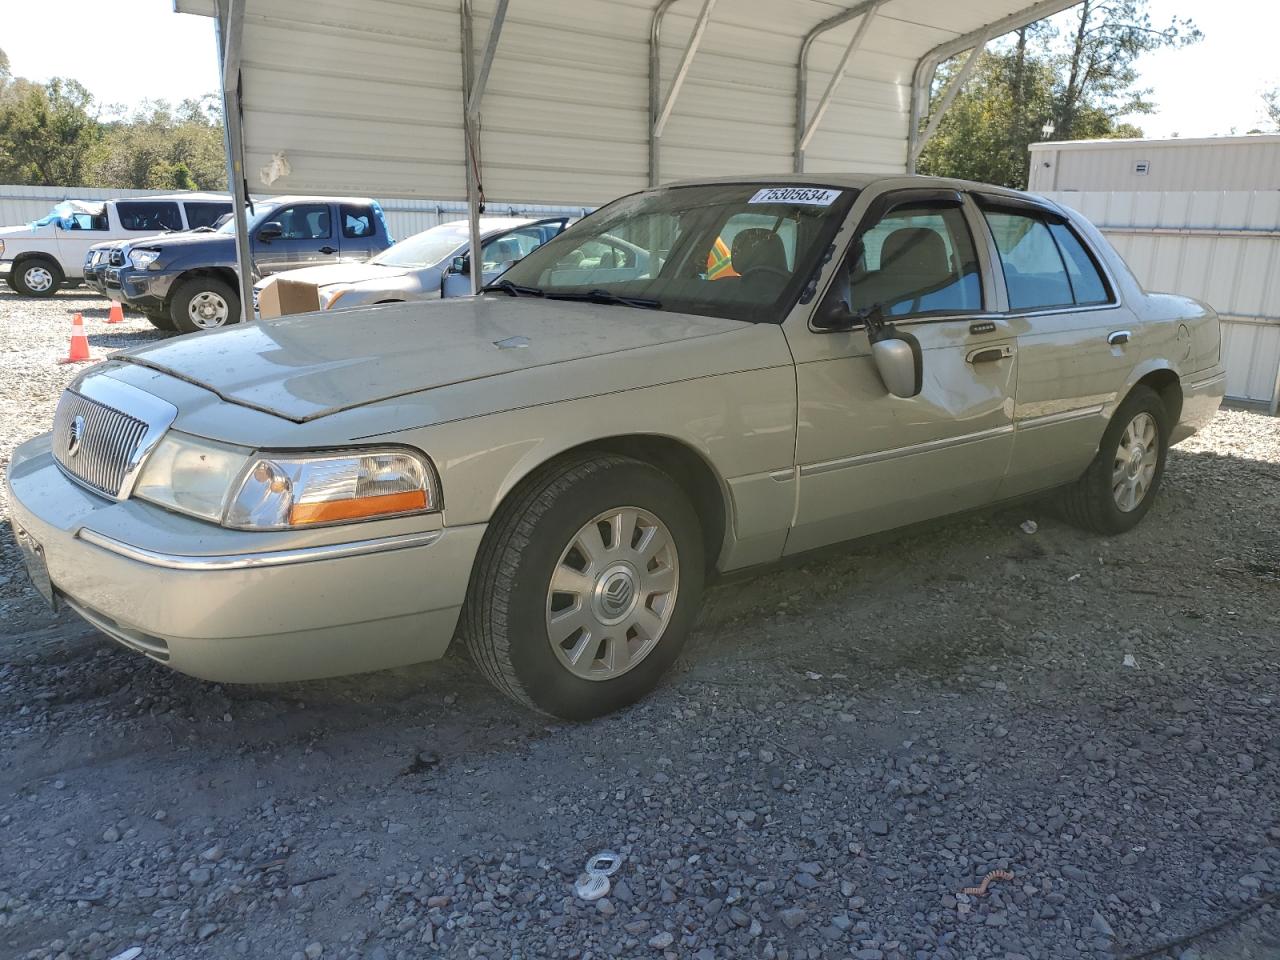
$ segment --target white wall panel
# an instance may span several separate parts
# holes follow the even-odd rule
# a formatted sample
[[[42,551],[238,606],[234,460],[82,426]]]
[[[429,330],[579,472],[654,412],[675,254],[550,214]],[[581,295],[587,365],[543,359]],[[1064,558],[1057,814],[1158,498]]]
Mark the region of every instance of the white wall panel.
[[[1240,191],[1280,189],[1280,135],[1158,140],[1111,140],[1038,143],[1031,146],[1030,186],[1034,191],[1119,190],[1138,192],[1159,192],[1205,190]],[[1147,174],[1137,173],[1137,163],[1147,163]]]
[[[1227,392],[1231,398],[1267,403],[1273,400],[1280,371],[1280,194],[1270,191],[1124,192],[1067,192],[1045,194],[1081,212],[1101,229],[1147,289],[1182,294],[1211,304],[1223,320],[1223,355],[1228,377]]]

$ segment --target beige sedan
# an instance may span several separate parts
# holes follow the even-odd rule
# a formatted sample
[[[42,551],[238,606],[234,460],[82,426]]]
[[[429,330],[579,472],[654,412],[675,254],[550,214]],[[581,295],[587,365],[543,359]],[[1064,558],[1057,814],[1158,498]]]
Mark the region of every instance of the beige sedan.
[[[706,579],[944,514],[1053,491],[1075,522],[1104,534],[1121,534],[1142,520],[1157,494],[1168,448],[1212,419],[1224,392],[1217,316],[1204,304],[1144,291],[1101,235],[1077,214],[1032,196],[970,183],[908,177],[826,176],[687,183],[635,194],[603,208],[536,250],[477,298],[354,310],[340,327],[308,314],[149,345],[89,370],[63,395],[52,430],[17,449],[8,476],[14,522],[34,579],[52,603],[65,604],[130,649],[194,676],[233,682],[295,680],[389,667],[440,657],[456,635],[495,686],[523,704],[566,718],[589,718],[634,701],[653,687],[686,642]]]

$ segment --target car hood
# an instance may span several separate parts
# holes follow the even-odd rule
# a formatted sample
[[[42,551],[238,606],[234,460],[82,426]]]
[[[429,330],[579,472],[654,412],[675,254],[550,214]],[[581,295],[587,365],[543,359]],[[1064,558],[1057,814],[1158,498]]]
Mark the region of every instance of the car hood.
[[[46,226],[33,228],[28,225],[14,226],[0,227],[0,239],[9,238],[43,238],[55,236],[52,226]]]
[[[157,370],[208,389],[224,400],[300,423],[391,398],[552,365],[730,333],[747,325],[736,321],[614,306],[528,299],[487,297],[387,305],[344,311],[341,317],[322,313],[279,318],[173,339],[117,356],[120,360]]]
[[[381,281],[402,276],[413,271],[407,268],[380,265],[367,262],[356,262],[327,264],[287,271],[274,275],[274,277],[313,284],[318,287],[333,285],[350,285],[368,281]],[[269,283],[273,277],[260,282],[259,286]]]
[[[143,247],[165,250],[198,246],[226,246],[234,248],[235,236],[214,232],[170,232],[128,240],[129,247]]]

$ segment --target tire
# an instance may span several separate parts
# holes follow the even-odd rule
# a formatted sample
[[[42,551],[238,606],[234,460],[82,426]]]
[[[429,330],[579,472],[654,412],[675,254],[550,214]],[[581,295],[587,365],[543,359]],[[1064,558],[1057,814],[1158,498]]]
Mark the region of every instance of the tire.
[[[18,294],[31,297],[44,298],[53,296],[64,281],[63,274],[56,261],[44,256],[26,257],[11,268],[11,284]]]
[[[223,280],[210,276],[198,276],[178,282],[171,295],[169,315],[175,329],[183,334],[215,329],[240,321],[240,300],[235,290]]]
[[[176,329],[173,320],[168,314],[163,313],[143,312],[146,319],[158,330],[166,332],[172,332]]]
[[[527,707],[567,720],[587,720],[619,709],[646,695],[679,655],[696,617],[704,580],[704,552],[701,527],[687,496],[668,475],[643,462],[612,454],[587,454],[546,466],[508,497],[489,525],[476,562],[463,613],[463,636],[471,657],[483,675],[503,693]],[[583,588],[578,593],[552,591],[553,572],[566,584]],[[572,629],[575,620],[590,626],[594,634]],[[649,561],[638,548],[657,547]],[[594,562],[587,557],[594,529]],[[611,530],[632,530],[616,539]],[[606,517],[604,529],[591,523]]]
[[[1150,510],[1161,481],[1167,457],[1170,428],[1168,412],[1158,393],[1139,384],[1117,408],[1104,434],[1094,461],[1081,477],[1062,494],[1062,509],[1069,522],[1100,534],[1122,534],[1136,526]]]

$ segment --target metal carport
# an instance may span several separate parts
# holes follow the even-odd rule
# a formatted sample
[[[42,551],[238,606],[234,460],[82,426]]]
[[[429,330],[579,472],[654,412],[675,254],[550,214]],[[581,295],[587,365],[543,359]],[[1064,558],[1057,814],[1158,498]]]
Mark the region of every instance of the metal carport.
[[[598,204],[625,193],[670,180],[741,173],[852,171],[908,172],[942,113],[927,117],[935,70],[943,60],[1073,5],[1078,0],[865,0],[852,4],[821,0],[175,0],[176,11],[217,17],[229,163],[239,201],[242,303],[250,303],[251,263],[242,207],[246,191],[467,199],[474,219],[483,196],[510,202]],[[950,94],[968,75],[962,67]]]

